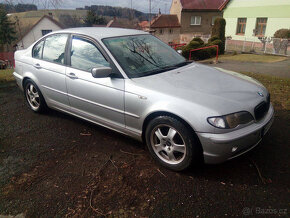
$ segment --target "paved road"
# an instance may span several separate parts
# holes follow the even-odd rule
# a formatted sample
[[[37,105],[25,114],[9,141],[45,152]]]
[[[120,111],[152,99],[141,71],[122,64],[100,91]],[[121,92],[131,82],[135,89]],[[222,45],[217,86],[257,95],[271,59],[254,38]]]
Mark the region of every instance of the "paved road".
[[[80,216],[85,217],[100,216],[111,213],[116,216],[138,217],[142,216],[161,217],[215,217],[253,215],[268,213],[288,217],[289,207],[289,127],[290,117],[289,111],[277,111],[273,127],[265,137],[259,146],[251,152],[237,159],[218,165],[208,165],[195,168],[182,173],[176,173],[162,168],[153,161],[142,144],[129,138],[109,130],[54,111],[41,115],[31,112],[25,104],[22,93],[16,87],[0,89],[0,214],[4,215],[26,213],[27,217],[65,217]]]
[[[275,76],[279,77],[290,78],[290,58],[287,58],[287,60],[271,63],[262,63],[248,62],[244,62],[225,60],[221,60],[221,63],[215,64],[210,64],[210,62],[205,61],[204,64],[209,64],[213,66],[219,67],[230,70],[238,72],[246,72],[261,73]]]

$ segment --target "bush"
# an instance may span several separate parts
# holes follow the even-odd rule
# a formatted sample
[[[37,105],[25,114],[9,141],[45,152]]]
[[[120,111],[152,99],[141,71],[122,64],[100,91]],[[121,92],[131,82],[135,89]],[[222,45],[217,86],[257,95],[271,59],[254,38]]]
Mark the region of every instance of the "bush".
[[[200,43],[196,41],[193,41],[193,39],[190,43],[182,48],[182,55],[188,59],[189,58],[189,54],[191,49],[195,49],[201,47]]]
[[[197,37],[196,37],[190,41],[200,42],[198,43],[201,45],[205,44],[204,43],[204,42],[201,38]]]
[[[212,35],[213,37],[211,38],[216,37],[222,41],[221,46],[219,48],[221,54],[223,54],[225,49],[225,30],[226,22],[224,18],[216,18],[214,24],[212,31]],[[214,41],[217,39],[213,40]]]
[[[222,50],[221,49],[223,45],[222,41],[219,39],[215,39],[217,40],[211,41],[211,42],[207,44],[207,46],[216,45],[218,45],[219,49],[219,53],[220,55]],[[216,48],[212,48],[212,53],[213,51],[212,55],[216,55]]]
[[[280,29],[276,31],[274,35],[274,38],[283,38],[290,39],[290,29]]]
[[[216,40],[218,40],[220,39],[216,36],[211,36],[213,37],[209,38],[208,43],[210,43]]]

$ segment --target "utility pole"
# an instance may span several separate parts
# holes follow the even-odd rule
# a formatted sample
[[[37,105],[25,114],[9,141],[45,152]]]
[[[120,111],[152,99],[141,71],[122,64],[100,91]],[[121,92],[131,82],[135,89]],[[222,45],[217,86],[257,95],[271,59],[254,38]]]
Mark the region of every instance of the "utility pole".
[[[149,31],[151,31],[151,0],[149,0]]]
[[[133,0],[131,0],[131,14],[130,12],[131,16],[132,21],[134,19],[133,8]]]

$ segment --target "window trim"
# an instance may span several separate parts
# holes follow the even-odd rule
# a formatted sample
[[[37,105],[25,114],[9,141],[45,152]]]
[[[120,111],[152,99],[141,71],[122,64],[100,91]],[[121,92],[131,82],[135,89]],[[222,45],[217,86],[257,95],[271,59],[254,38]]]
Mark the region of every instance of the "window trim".
[[[97,40],[89,36],[82,34],[75,33],[71,33],[69,37],[68,44],[66,52],[67,67],[84,72],[89,73],[91,73],[71,66],[71,60],[70,53],[72,45],[72,42],[73,36],[76,36],[82,39],[84,39],[93,43],[97,48],[106,60],[109,63],[113,73],[119,75],[119,78],[124,79],[124,77],[117,67],[114,63],[110,56],[107,53],[101,45]]]
[[[45,44],[45,39],[42,39],[40,40],[36,43],[35,44],[32,49],[31,52],[31,57],[38,60],[42,60],[43,53],[43,49]],[[40,54],[40,58],[37,58],[33,56],[33,52],[36,46],[40,44],[42,42],[43,42],[41,56]]]
[[[71,64],[71,57],[70,53],[72,48],[72,44],[74,37],[77,39],[81,40],[85,42],[90,43],[94,46],[95,46],[95,47],[107,62],[111,65],[111,64],[107,59],[102,53],[96,44],[91,40],[84,37],[73,35],[72,36],[70,41],[70,45],[69,48],[66,52],[67,56],[67,59],[69,63],[68,66],[71,68],[79,70],[84,72],[91,73],[91,71],[82,69],[75,67],[74,68]]]
[[[256,31],[258,31],[258,25],[261,24],[263,25],[261,26],[265,26],[265,32],[266,34],[266,30],[268,21],[268,17],[257,17],[256,20],[255,32],[255,36],[259,37],[263,37],[266,35],[262,33],[263,34],[260,34]],[[266,19],[266,23],[258,23],[258,19]]]
[[[193,26],[201,26],[202,24],[202,16],[198,16],[194,15],[192,16],[191,15],[190,21],[190,25]],[[192,22],[192,17],[196,17],[200,17],[200,23],[198,24],[195,23],[194,25]],[[196,22],[196,19],[195,20]]]
[[[247,18],[245,17],[240,17],[238,18],[237,19],[237,24],[236,31],[236,35],[241,35],[241,36],[245,35],[246,30]],[[238,33],[239,26],[240,24],[243,26],[241,27],[245,26],[245,30],[244,33],[240,32],[242,33]],[[239,22],[240,19],[245,19],[245,23],[240,23]],[[241,28],[241,29],[242,31],[243,28]]]
[[[38,60],[44,61],[50,63],[56,64],[62,66],[67,66],[66,53],[67,49],[66,49],[68,45],[68,41],[70,36],[70,33],[65,32],[63,33],[57,33],[46,35],[38,41],[36,42],[31,51],[31,57]],[[68,36],[65,47],[64,63],[62,64],[63,63],[52,62],[54,61],[44,60],[43,57],[43,53],[46,41],[47,38],[55,35],[66,35]],[[42,41],[44,41],[43,48],[41,56],[41,59],[33,57],[33,50],[36,45]]]

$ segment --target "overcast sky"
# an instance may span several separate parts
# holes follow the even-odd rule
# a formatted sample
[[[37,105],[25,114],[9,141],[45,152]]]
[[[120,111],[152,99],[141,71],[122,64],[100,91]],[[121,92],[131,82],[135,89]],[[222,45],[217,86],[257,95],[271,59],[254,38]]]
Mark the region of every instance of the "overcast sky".
[[[69,9],[73,9],[77,7],[82,7],[86,5],[107,5],[114,6],[127,7],[131,8],[131,0],[62,0],[63,3],[61,4],[59,8]],[[151,0],[152,2],[152,13],[157,13],[160,7],[162,13],[168,13],[171,5],[171,0]],[[132,2],[133,8],[139,10],[143,12],[148,12],[149,10],[149,0],[132,0]],[[33,3],[37,5],[40,10],[43,7],[41,3],[42,0],[16,0],[13,2],[18,3]],[[0,2],[4,2],[4,0],[0,0]]]

